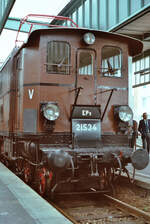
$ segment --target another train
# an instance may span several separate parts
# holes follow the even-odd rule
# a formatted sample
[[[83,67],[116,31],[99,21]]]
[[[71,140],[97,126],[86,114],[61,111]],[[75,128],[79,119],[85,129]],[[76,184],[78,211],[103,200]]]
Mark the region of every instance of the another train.
[[[7,165],[14,168],[15,172],[23,177],[24,181],[28,183],[34,183],[38,191],[42,195],[47,194],[52,195],[56,194],[90,192],[106,192],[112,190],[116,174],[120,174],[123,170],[128,174],[126,167],[130,162],[136,170],[145,168],[148,162],[148,157],[144,150],[136,150],[130,145],[131,137],[130,129],[132,125],[133,117],[133,113],[129,105],[130,90],[129,81],[129,70],[128,66],[129,56],[134,56],[142,52],[143,45],[140,41],[129,37],[112,33],[89,29],[76,27],[58,27],[54,26],[46,29],[39,29],[31,32],[26,43],[19,48],[15,48],[6,62],[2,67],[0,73],[0,152],[1,160]],[[53,19],[67,19],[62,16]]]

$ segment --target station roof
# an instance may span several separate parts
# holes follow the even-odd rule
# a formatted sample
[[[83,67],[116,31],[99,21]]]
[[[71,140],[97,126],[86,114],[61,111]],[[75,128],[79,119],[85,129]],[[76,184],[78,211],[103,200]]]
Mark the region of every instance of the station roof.
[[[130,15],[130,16],[126,18],[118,24],[117,22],[114,26],[107,30],[108,31],[126,35],[142,40],[144,45],[144,51],[148,49],[150,49],[150,21],[150,3],[147,2],[143,8],[142,4],[142,0],[141,3],[141,8],[134,13]],[[79,7],[81,3],[81,0],[73,0],[69,2],[67,6],[63,8],[61,12],[59,13],[60,17],[62,15],[67,16],[67,15],[72,13],[74,7],[74,9]],[[116,21],[117,19],[117,14],[118,12],[116,10]],[[132,0],[127,1],[131,4],[131,2]],[[140,4],[140,1],[137,3]],[[111,15],[107,15],[108,17]],[[109,1],[108,4],[110,3]],[[107,11],[106,14],[108,13]]]
[[[116,32],[120,34],[123,34],[134,37],[143,41],[144,45],[144,50],[146,50],[150,48],[150,21],[150,5],[148,5],[141,10],[137,12],[133,15],[121,23],[114,27],[109,30],[109,31],[114,32]]]
[[[136,12],[136,13],[129,17],[124,21],[112,28],[108,31],[115,32],[125,34],[130,36],[131,35],[137,37],[135,38],[144,39],[149,34],[150,37],[150,5],[149,5],[147,6]]]
[[[24,1],[16,0],[0,0],[0,35],[3,29],[6,29],[16,31],[18,31],[18,28],[20,24],[20,20],[21,20],[26,16],[29,14],[39,14],[54,15],[56,16],[67,4],[71,0],[57,0],[57,2],[46,0],[37,2],[36,0],[28,0]],[[39,19],[39,25],[35,28],[37,29],[41,29],[39,28],[43,27],[43,21]],[[22,32],[28,32],[28,28],[25,24],[22,28]],[[40,24],[41,22],[41,26]]]
[[[0,35],[4,27],[9,15],[12,8],[15,2],[15,0],[0,0],[0,7],[1,5],[0,10]]]

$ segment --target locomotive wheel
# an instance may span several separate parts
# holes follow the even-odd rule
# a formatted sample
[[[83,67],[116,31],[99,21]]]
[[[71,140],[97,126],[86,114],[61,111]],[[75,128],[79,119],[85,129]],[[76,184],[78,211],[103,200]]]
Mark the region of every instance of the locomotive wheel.
[[[37,189],[38,187],[38,193],[43,196],[45,194],[46,190],[46,169],[45,168],[41,168],[38,173],[38,184]]]
[[[38,183],[37,186],[37,190],[40,195],[45,196],[43,195],[48,195],[48,194],[50,190],[51,183],[52,177],[52,172],[47,171],[46,168],[42,167],[44,168],[42,168],[38,170],[37,179],[38,180],[37,183]]]
[[[24,180],[26,183],[30,183],[32,180],[32,178],[33,174],[31,165],[27,162],[25,160],[24,165]]]

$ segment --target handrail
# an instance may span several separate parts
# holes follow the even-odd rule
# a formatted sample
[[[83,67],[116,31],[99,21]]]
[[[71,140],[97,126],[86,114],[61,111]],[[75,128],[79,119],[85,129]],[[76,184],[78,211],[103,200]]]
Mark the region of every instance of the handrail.
[[[37,25],[51,27],[65,27],[67,26],[58,25],[54,25],[50,23],[41,23],[37,21],[32,21],[27,19],[30,17],[42,18],[53,19],[61,21],[69,21],[71,23],[71,27],[75,27],[78,28],[78,26],[71,18],[62,16],[45,15],[41,14],[28,14],[28,15],[21,19],[20,22],[19,28],[16,36],[15,44],[16,46],[17,42],[22,42],[24,41],[19,41],[18,38],[20,31],[21,33],[21,28],[23,24],[28,23],[26,24],[30,25],[30,28],[28,34],[29,36],[31,32],[34,25]]]

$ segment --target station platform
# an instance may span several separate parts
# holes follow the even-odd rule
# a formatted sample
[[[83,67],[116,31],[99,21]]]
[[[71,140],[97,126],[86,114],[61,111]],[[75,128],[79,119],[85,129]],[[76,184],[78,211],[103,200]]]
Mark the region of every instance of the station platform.
[[[51,223],[58,224],[69,224],[73,223],[66,218],[66,217],[61,214],[52,206],[45,200],[41,197],[33,190],[28,186],[1,163],[0,164],[0,224],[53,224]]]

